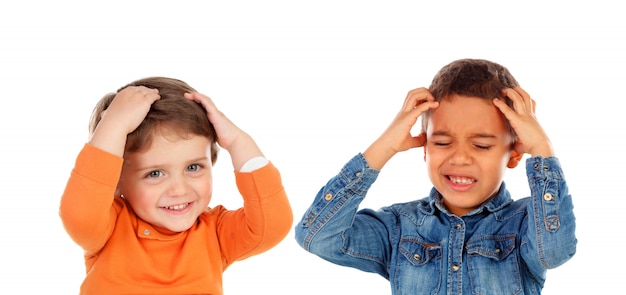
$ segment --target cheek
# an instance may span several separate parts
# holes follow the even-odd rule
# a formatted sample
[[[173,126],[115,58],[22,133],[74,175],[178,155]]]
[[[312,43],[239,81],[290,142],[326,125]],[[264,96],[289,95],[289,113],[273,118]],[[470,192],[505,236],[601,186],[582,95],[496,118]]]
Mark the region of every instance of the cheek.
[[[447,155],[444,150],[433,148],[430,149],[425,147],[424,150],[424,161],[425,161],[427,165],[435,165],[438,163],[442,162],[447,156]]]
[[[489,163],[489,167],[488,169],[495,175],[497,175],[501,177],[504,175],[509,160],[509,156],[508,153],[502,155],[490,157],[486,158],[484,162]]]
[[[426,171],[431,179],[432,181],[432,177],[437,174],[442,163],[442,155],[425,150],[424,153],[424,160],[426,168]]]
[[[196,181],[194,185],[194,189],[199,198],[208,202],[211,198],[212,194],[212,189],[213,185],[212,180],[209,176],[208,178],[203,178]]]
[[[512,154],[512,151],[508,150],[503,150],[499,152],[501,153],[500,160],[500,164],[504,166],[506,166],[510,159]],[[494,158],[496,158],[495,156]]]
[[[143,186],[136,184],[130,187],[128,186],[123,186],[121,193],[125,195],[125,197],[131,205],[133,209],[138,210],[142,208],[154,207],[158,201],[161,194],[161,192],[157,187],[153,186]]]

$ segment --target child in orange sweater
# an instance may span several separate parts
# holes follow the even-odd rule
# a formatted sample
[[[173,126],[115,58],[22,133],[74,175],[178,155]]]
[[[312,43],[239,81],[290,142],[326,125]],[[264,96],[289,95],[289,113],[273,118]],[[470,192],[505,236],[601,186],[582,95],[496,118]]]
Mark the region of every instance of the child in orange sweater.
[[[293,216],[278,170],[264,156],[254,140],[220,112],[209,97],[197,92],[183,81],[161,77],[153,77],[136,81],[103,98],[94,109],[90,126],[91,137],[79,154],[61,200],[60,215],[67,232],[85,251],[86,277],[81,287],[81,294],[223,294],[222,273],[232,263],[263,252],[278,244],[289,232]],[[243,209],[228,210],[222,206],[208,207],[212,194],[212,166],[217,158],[217,144],[229,152],[235,171],[236,182],[244,201]]]

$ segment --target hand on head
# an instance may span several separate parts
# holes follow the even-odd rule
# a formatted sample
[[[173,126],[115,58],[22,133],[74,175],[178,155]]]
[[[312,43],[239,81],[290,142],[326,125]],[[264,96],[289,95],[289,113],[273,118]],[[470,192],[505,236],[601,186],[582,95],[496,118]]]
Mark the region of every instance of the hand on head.
[[[402,107],[400,111],[390,125],[376,141],[363,153],[371,167],[379,169],[394,155],[398,152],[405,151],[412,148],[424,146],[426,142],[426,136],[423,132],[416,136],[411,135],[411,130],[416,123],[418,118],[426,111],[437,108],[439,103],[434,101],[434,98],[428,89],[422,87],[409,91]]]
[[[101,119],[92,136],[90,143],[98,148],[119,156],[123,155],[127,135],[136,129],[142,122],[146,116],[152,104],[160,98],[158,90],[149,88],[142,86],[128,86],[117,93],[110,105],[101,115]]]
[[[218,144],[225,149],[228,150],[231,145],[243,131],[240,129],[221,112],[217,108],[213,101],[208,96],[195,92],[193,93],[185,93],[185,98],[192,100],[202,105],[205,110],[206,110],[208,119],[214,127],[217,134]]]
[[[207,117],[214,127],[217,135],[217,141],[220,146],[228,151],[231,157],[232,163],[236,170],[239,170],[245,162],[254,157],[263,156],[263,155],[256,143],[249,135],[238,127],[221,112],[217,108],[212,100],[208,96],[195,92],[191,93],[185,93],[185,98],[195,101],[203,106],[207,113]]]
[[[120,91],[115,97],[111,104],[106,111],[108,118],[105,120],[110,120],[122,125],[127,134],[132,132],[139,126],[146,116],[151,106],[155,101],[161,99],[157,89],[148,88],[143,86],[128,86]]]
[[[434,98],[426,88],[418,88],[410,91],[405,99],[404,104],[400,111],[381,137],[381,139],[385,140],[395,152],[401,152],[412,148],[424,146],[426,139],[425,134],[422,133],[417,136],[411,135],[411,130],[416,123],[418,119],[422,114],[430,109],[434,109],[438,107],[439,103],[434,101]]]
[[[518,139],[515,145],[514,150],[520,154],[528,153],[533,156],[541,156],[546,157],[555,155],[549,138],[543,129],[535,116],[536,102],[520,87],[514,88],[508,88],[503,90],[503,96],[509,98],[513,103],[513,108],[509,107],[502,98],[494,98],[494,104],[504,115],[511,125],[517,135]]]

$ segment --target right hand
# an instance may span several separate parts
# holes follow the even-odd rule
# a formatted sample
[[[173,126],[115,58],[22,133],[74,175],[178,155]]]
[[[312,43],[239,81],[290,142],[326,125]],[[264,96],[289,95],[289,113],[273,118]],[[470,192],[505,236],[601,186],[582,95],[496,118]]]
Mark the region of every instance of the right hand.
[[[157,89],[148,88],[143,86],[128,86],[117,93],[110,105],[102,115],[101,124],[104,120],[115,122],[121,130],[128,134],[135,130],[142,122],[150,109],[151,106],[156,100],[161,99]]]
[[[157,89],[153,89],[142,86],[128,86],[117,93],[110,105],[101,115],[101,119],[96,128],[90,141],[90,144],[108,152],[115,154],[119,156],[123,156],[127,135],[135,130],[142,122],[155,101],[161,99]]]
[[[381,169],[387,161],[397,153],[403,151],[413,148],[424,146],[426,142],[426,137],[423,132],[416,136],[411,135],[411,130],[416,123],[418,118],[425,112],[430,109],[434,109],[438,107],[439,103],[434,101],[434,98],[428,89],[421,87],[409,91],[405,99],[404,104],[400,111],[387,129],[383,133],[364,153],[370,167],[377,169]]]

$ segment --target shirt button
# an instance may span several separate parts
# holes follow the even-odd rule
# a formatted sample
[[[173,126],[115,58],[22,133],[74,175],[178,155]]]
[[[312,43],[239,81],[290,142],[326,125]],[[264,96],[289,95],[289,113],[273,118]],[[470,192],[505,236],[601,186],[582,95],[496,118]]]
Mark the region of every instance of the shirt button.
[[[462,228],[462,224],[456,224],[455,227],[457,229],[461,229]]]
[[[421,259],[421,255],[417,254],[414,254],[413,257],[415,260],[420,260]]]
[[[362,176],[361,175],[361,172],[357,172],[355,175],[358,177]]]
[[[143,234],[147,236],[150,235],[150,231],[148,229],[144,229],[143,233],[145,233]]]
[[[332,194],[328,193],[325,195],[325,200],[329,201],[333,198]]]
[[[544,194],[543,198],[545,198],[543,199],[547,201],[551,201],[555,198],[549,193],[546,193],[547,194]]]
[[[457,271],[461,268],[460,267],[458,264],[453,264],[452,266],[452,270],[456,272]]]

